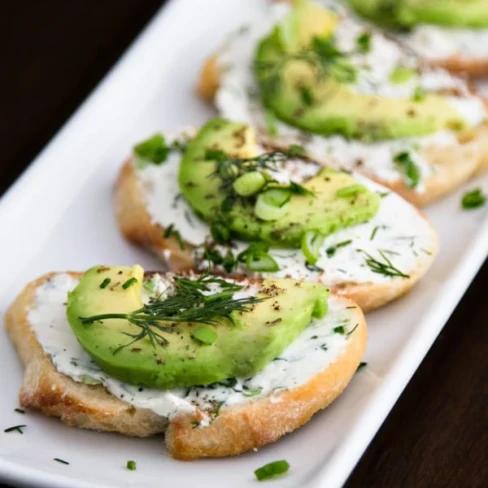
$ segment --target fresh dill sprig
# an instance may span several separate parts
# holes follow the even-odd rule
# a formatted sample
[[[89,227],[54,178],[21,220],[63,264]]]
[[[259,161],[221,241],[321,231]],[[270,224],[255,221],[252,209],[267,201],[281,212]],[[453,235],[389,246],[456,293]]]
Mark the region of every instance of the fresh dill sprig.
[[[172,222],[165,230],[163,236],[165,238],[175,237],[181,250],[185,250],[185,244],[182,237],[181,236],[180,232],[176,229],[173,223]]]
[[[279,162],[280,163],[303,155],[301,146],[292,147],[287,151],[275,151],[264,153],[255,157],[247,158],[239,158],[233,157],[220,150],[208,149],[205,155],[205,160],[214,160],[216,163],[215,171],[209,176],[212,178],[218,178],[222,181],[221,189],[230,191],[235,180],[246,173],[258,171],[277,171]]]
[[[248,312],[251,306],[264,300],[264,298],[251,297],[236,299],[232,295],[244,287],[204,273],[197,279],[179,277],[174,279],[174,288],[169,296],[161,298],[161,295],[153,298],[141,308],[129,313],[110,313],[80,318],[83,324],[88,325],[108,319],[119,319],[126,320],[140,329],[139,333],[123,333],[133,340],[116,348],[114,354],[140,340],[148,338],[153,347],[160,346],[165,347],[169,342],[161,333],[175,333],[175,323],[184,322],[190,322],[214,325],[218,325],[220,317],[233,324],[232,312]],[[220,292],[210,293],[210,285],[216,285],[220,288]]]
[[[355,81],[357,74],[356,69],[347,61],[347,57],[345,53],[339,50],[337,46],[332,39],[314,37],[310,45],[306,48],[294,53],[285,53],[278,62],[261,62],[257,61],[254,65],[255,71],[261,82],[261,89],[264,97],[270,96],[280,89],[282,83],[284,71],[287,66],[290,62],[297,61],[305,62],[314,70],[317,80],[321,80],[327,77],[331,77],[339,82],[347,83],[351,83]],[[304,101],[306,105],[313,104],[313,95],[310,91],[306,96]]]
[[[410,276],[404,273],[394,266],[390,260],[386,255],[384,250],[377,250],[383,259],[383,261],[378,260],[365,251],[358,248],[358,252],[362,252],[366,258],[365,262],[370,268],[374,273],[382,274],[386,276],[394,277],[396,276],[404,278],[409,278]]]

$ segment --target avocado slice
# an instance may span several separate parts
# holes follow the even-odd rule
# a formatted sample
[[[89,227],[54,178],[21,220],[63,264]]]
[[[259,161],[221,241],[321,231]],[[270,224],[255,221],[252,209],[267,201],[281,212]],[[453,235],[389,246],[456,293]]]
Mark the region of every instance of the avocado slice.
[[[403,0],[399,2],[397,10],[397,19],[399,24],[405,26],[413,26],[420,23],[428,23],[456,27],[463,27],[482,28],[488,26],[488,2],[485,0],[428,0]]]
[[[209,151],[220,151],[232,157],[246,157],[250,154],[256,154],[257,148],[253,129],[246,125],[218,118],[207,123],[189,144],[180,164],[179,183],[182,194],[197,214],[209,223],[218,222],[231,231],[232,236],[246,240],[262,241],[275,246],[299,247],[301,239],[304,233],[311,230],[323,235],[328,235],[346,227],[358,224],[372,218],[379,208],[380,200],[377,194],[366,189],[343,198],[337,196],[338,190],[358,183],[348,174],[325,168],[316,175],[301,185],[304,190],[300,193],[290,193],[285,205],[274,207],[278,211],[268,221],[261,211],[263,200],[271,198],[276,190],[287,193],[279,184],[275,190],[263,190],[259,193],[246,198],[239,198],[228,188],[222,186],[222,180],[215,176],[217,161],[208,158]],[[226,209],[229,198],[234,198],[232,204]]]
[[[484,0],[427,0],[349,0],[350,4],[358,14],[379,24],[386,26],[409,27],[424,23],[429,24],[443,25],[453,27],[465,27],[480,28],[488,26],[488,2]]]
[[[77,287],[68,296],[67,317],[73,331],[81,344],[94,360],[106,373],[127,383],[156,388],[171,388],[210,384],[232,377],[245,377],[253,375],[281,353],[310,323],[313,317],[323,318],[327,309],[328,290],[322,285],[287,279],[269,279],[264,281],[255,294],[264,300],[254,304],[247,311],[230,313],[234,324],[221,317],[213,317],[215,322],[211,324],[180,322],[159,322],[158,325],[169,327],[169,331],[160,331],[160,336],[168,341],[165,346],[154,344],[146,337],[129,345],[133,337],[141,332],[141,328],[124,318],[110,318],[84,323],[83,318],[109,314],[129,314],[143,307],[142,289],[144,278],[143,269],[139,266],[130,267],[117,266],[96,266],[84,273]],[[215,299],[219,299],[216,295],[209,293]]]
[[[289,54],[281,42],[279,26],[257,44],[254,62],[254,73],[259,86],[263,105],[278,118],[288,124],[310,132],[326,136],[337,134],[349,137],[373,140],[420,136],[445,129],[458,130],[466,127],[466,122],[446,97],[436,93],[426,93],[420,100],[412,89],[412,97],[386,98],[356,91],[354,85],[355,79],[363,68],[353,65],[349,56],[339,51],[332,36],[312,37],[307,49],[302,51],[300,57],[295,53]],[[294,7],[289,15],[293,18],[298,14]],[[302,23],[305,18],[298,16]]]

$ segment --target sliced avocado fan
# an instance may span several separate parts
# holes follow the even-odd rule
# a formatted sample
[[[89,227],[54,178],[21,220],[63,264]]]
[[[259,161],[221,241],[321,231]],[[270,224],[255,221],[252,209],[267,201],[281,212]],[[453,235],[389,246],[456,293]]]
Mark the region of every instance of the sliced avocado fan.
[[[280,354],[310,323],[314,317],[321,318],[327,313],[328,290],[323,285],[287,279],[268,279],[244,296],[240,286],[228,281],[208,275],[174,279],[174,285],[168,293],[161,296],[155,291],[149,300],[142,301],[142,287],[149,288],[142,267],[97,266],[84,273],[77,287],[68,295],[67,312],[68,321],[79,342],[104,372],[124,382],[154,388],[172,388],[211,384],[228,378],[252,376]],[[188,317],[194,321],[185,322]]]
[[[348,0],[358,14],[380,24],[404,27],[410,27],[420,24],[427,24],[442,25],[452,27],[461,27],[482,28],[488,26],[488,0],[482,0],[368,0]]]
[[[362,93],[354,85],[360,76],[366,75],[367,69],[358,60],[362,52],[368,48],[367,43],[358,41],[358,46],[354,56],[339,49],[334,38],[336,27],[340,23],[335,14],[306,0],[295,2],[289,15],[258,43],[254,61],[254,74],[259,86],[263,105],[277,117],[288,124],[313,133],[327,136],[335,134],[369,140],[376,140],[426,135],[443,129],[460,130],[466,126],[466,121],[444,95],[434,92],[425,92],[413,83],[410,97],[387,98],[376,94]],[[417,72],[412,70],[413,82],[418,76]],[[322,16],[317,16],[317,9],[322,10]],[[322,35],[317,25],[322,22]],[[291,39],[294,34],[296,38],[295,44]]]
[[[231,237],[252,241],[263,241],[273,246],[298,247],[304,234],[310,230],[325,236],[344,228],[361,223],[373,217],[379,208],[380,197],[360,184],[348,174],[330,169],[323,169],[303,184],[280,184],[270,179],[268,170],[274,158],[289,159],[295,157],[292,150],[288,153],[257,153],[254,129],[246,125],[217,118],[207,123],[189,144],[180,164],[179,183],[182,194],[197,214],[210,224],[215,239],[224,241]]]

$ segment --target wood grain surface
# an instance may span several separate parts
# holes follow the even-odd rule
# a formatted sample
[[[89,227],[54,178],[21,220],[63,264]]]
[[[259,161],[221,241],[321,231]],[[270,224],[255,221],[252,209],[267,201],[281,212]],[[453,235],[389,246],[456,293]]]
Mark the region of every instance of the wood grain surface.
[[[480,488],[488,486],[488,331],[488,265],[485,265],[346,484],[346,488]],[[20,0],[3,2],[0,17],[0,50],[2,65],[0,80],[0,132],[2,151],[0,162],[0,195],[8,188],[114,63],[163,2],[156,0],[101,0],[95,1],[67,0]],[[203,3],[195,1],[196,8]]]

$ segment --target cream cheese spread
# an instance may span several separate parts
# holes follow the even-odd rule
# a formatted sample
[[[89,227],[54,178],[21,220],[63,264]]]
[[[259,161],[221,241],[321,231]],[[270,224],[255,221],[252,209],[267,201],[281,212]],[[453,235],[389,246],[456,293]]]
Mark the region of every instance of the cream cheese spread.
[[[242,404],[274,393],[304,384],[339,358],[347,345],[348,335],[354,332],[357,311],[344,306],[344,302],[333,296],[329,298],[329,311],[323,319],[313,321],[285,351],[252,378],[234,378],[208,386],[165,390],[145,388],[124,383],[104,373],[79,344],[67,321],[66,314],[67,293],[76,287],[78,280],[67,274],[58,274],[45,282],[36,290],[35,301],[28,313],[28,320],[40,344],[58,371],[78,382],[103,385],[111,394],[135,407],[149,409],[162,416],[170,419],[181,413],[194,412],[198,409],[208,412],[201,425],[208,421],[224,406]],[[168,283],[156,274],[152,279],[158,291],[164,290]],[[254,294],[256,290],[251,285],[238,292],[244,295]],[[334,332],[335,327],[344,327],[343,333]]]
[[[383,253],[401,273],[408,275],[424,264],[424,260],[430,261],[432,253],[436,252],[437,242],[435,234],[431,227],[415,208],[393,192],[385,191],[384,187],[374,183],[358,174],[354,174],[355,179],[383,196],[378,213],[368,222],[343,229],[326,238],[317,266],[321,271],[305,266],[305,257],[300,249],[271,249],[270,253],[280,266],[281,271],[270,275],[317,280],[327,285],[339,285],[352,282],[357,283],[384,283],[396,278],[376,272],[366,263],[367,254],[384,263]],[[173,223],[184,240],[196,246],[203,244],[210,234],[208,225],[197,217],[190,206],[180,194],[177,179],[180,155],[174,152],[166,162],[160,165],[150,165],[135,171],[152,221],[166,228]],[[317,165],[292,160],[281,165],[279,174],[281,182],[293,181],[300,183],[314,175],[321,168]],[[237,254],[246,248],[248,244],[243,242],[236,242],[230,249],[233,254]],[[352,241],[349,245],[340,245],[332,256],[330,248],[346,241]],[[227,248],[220,248],[225,254]]]
[[[476,28],[457,28],[425,24],[415,27],[412,31],[399,37],[403,41],[418,54],[429,60],[442,60],[453,57],[459,57],[465,59],[471,59],[475,60],[488,58],[488,29]]]

